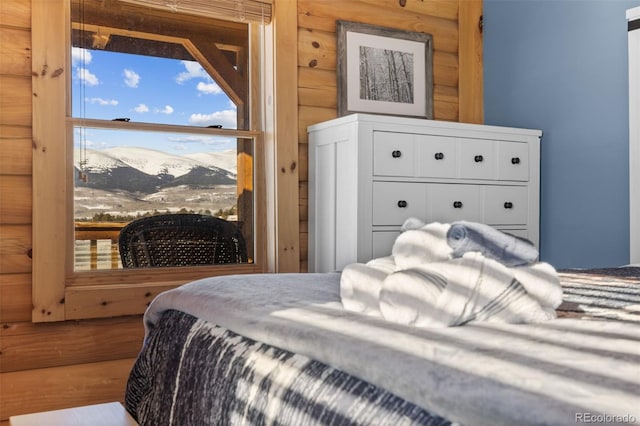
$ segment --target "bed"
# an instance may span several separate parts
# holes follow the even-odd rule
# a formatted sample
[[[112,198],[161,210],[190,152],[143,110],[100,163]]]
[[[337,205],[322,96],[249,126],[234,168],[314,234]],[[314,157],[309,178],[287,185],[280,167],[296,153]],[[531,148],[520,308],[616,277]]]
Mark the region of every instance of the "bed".
[[[344,310],[339,299],[340,273],[238,275],[200,280],[157,296],[145,315],[146,339],[129,377],[125,398],[126,408],[141,425],[205,425],[209,424],[338,425],[558,425],[594,422],[601,424],[640,424],[640,267],[623,267],[606,269],[559,271],[565,296],[556,320],[531,324],[472,323],[459,327],[431,329],[407,326]]]

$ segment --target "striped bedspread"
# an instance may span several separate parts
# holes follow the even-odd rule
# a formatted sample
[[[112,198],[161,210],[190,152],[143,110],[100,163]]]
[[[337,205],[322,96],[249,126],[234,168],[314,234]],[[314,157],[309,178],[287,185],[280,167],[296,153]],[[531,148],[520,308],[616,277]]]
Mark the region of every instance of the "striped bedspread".
[[[640,322],[640,267],[622,267],[618,268],[611,268],[580,270],[559,270],[560,281],[563,288],[563,302],[558,309],[558,317],[564,317],[602,319],[612,319],[625,321]]]
[[[296,354],[243,337],[223,328],[178,311],[166,311],[157,329],[150,336],[131,373],[126,394],[126,407],[141,425],[159,426],[164,425],[188,426],[195,425],[401,425],[451,425],[449,421],[435,415],[380,388],[302,355]]]

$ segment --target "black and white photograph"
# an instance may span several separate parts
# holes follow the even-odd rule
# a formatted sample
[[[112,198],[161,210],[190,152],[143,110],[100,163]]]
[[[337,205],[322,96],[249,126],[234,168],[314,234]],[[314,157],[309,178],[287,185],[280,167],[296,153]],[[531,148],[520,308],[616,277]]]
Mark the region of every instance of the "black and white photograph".
[[[337,21],[338,42],[337,47],[338,115],[341,116],[356,112],[374,113],[426,118],[433,119],[433,59],[432,36],[426,33],[412,32],[346,21]]]
[[[414,75],[413,71],[414,55],[411,53],[386,49],[381,49],[373,47],[360,46],[360,99],[405,103],[414,103],[413,88],[414,84]]]

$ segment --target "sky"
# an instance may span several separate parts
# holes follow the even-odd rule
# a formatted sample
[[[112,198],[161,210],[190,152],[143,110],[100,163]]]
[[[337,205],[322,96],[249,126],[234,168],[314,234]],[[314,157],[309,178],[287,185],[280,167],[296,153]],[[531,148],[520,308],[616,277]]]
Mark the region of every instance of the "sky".
[[[197,62],[85,49],[74,47],[72,51],[72,115],[77,118],[103,119],[128,118],[133,122],[159,123],[194,126],[221,125],[225,128],[236,129],[236,107],[221,89]],[[191,153],[218,151],[235,148],[235,139],[192,134],[174,134],[151,132],[107,131],[96,129],[87,129],[83,131],[76,130],[74,144],[79,148],[81,140],[86,148],[101,150],[116,146],[133,146],[160,150],[173,154],[183,155]]]

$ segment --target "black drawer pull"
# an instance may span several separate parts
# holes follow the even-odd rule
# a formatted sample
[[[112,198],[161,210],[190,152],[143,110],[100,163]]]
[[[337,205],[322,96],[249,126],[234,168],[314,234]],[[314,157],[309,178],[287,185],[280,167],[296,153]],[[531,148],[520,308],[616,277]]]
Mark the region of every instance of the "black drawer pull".
[[[460,201],[454,201],[453,203],[453,207],[457,209],[461,208],[463,207],[463,203]]]
[[[434,156],[436,160],[440,160],[444,159],[444,154],[440,152],[437,153],[436,152]]]
[[[477,163],[482,162],[484,159],[482,155],[477,155],[474,157],[474,161]]]
[[[408,204],[407,201],[403,200],[399,200],[397,203],[398,207],[402,208],[406,208]]]
[[[520,164],[521,161],[519,157],[514,157],[511,159],[511,163],[515,165]]]
[[[504,203],[504,208],[507,209],[512,209],[513,207],[513,203],[508,201]]]
[[[393,150],[395,151],[392,151],[392,157],[395,158],[400,158],[402,154],[401,151],[397,150]]]

